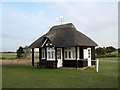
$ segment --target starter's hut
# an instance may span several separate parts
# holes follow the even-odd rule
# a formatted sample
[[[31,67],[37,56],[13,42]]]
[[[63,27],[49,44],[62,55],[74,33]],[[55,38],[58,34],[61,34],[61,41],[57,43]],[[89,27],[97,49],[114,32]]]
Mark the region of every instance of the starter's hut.
[[[52,68],[67,67],[77,67],[75,68],[82,67],[80,68],[88,66],[95,65],[95,63],[94,61],[90,61],[92,60],[90,59],[95,60],[95,46],[97,46],[97,44],[92,40],[88,37],[82,33],[76,30],[75,26],[71,23],[67,23],[69,24],[66,24],[54,26],[44,35],[42,36],[30,45],[30,48],[32,48],[32,64],[34,67],[34,48],[39,48],[39,65],[41,68],[54,67]]]

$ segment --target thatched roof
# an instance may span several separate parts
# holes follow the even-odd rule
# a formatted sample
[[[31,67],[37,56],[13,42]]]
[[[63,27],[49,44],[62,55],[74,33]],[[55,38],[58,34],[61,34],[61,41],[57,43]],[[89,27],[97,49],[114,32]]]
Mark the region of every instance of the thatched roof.
[[[91,39],[82,33],[76,30],[75,26],[71,23],[67,23],[69,24],[66,24],[54,26],[49,30],[49,32],[42,36],[30,45],[30,48],[40,48],[42,45],[45,39],[46,38],[47,38],[51,41],[54,46],[55,44],[55,47],[62,47],[77,46],[97,46],[97,44]]]

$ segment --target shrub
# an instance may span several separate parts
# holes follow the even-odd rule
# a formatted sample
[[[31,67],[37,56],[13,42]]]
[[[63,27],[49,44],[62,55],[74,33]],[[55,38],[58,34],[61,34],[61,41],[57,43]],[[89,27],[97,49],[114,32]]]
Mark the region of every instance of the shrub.
[[[25,53],[23,47],[20,46],[18,50],[17,51],[17,58],[25,58],[27,56],[23,53]]]

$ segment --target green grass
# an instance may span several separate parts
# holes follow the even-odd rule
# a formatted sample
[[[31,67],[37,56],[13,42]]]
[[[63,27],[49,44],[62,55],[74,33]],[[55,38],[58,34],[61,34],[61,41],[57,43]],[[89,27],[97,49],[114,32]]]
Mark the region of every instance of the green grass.
[[[16,55],[2,55],[1,57],[0,55],[0,59],[16,59]]]
[[[118,57],[108,57],[104,58],[98,58],[96,59],[103,60],[118,60]]]
[[[17,56],[15,55],[2,55],[1,54],[0,59],[17,59]],[[31,59],[33,57],[30,55],[26,57],[24,58],[26,59]],[[40,58],[37,56],[35,56],[35,58]]]
[[[3,66],[2,73],[3,78],[2,82],[3,88],[117,88],[118,86],[118,63],[116,62],[100,62],[99,72],[97,73],[95,72],[95,68],[89,68],[85,70],[69,70],[51,69],[41,69],[33,68],[30,66],[15,66],[17,65],[9,66]]]

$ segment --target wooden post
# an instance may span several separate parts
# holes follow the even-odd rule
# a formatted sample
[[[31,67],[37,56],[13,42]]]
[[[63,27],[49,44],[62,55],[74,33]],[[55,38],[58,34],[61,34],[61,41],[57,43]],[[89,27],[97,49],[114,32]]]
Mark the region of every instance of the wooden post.
[[[81,59],[80,56],[80,52],[81,54],[80,49],[80,45],[79,47],[79,59]]]
[[[32,65],[34,68],[34,48],[32,48]]]
[[[47,47],[45,47],[45,67],[47,67]]]
[[[54,68],[57,68],[57,48],[55,46],[55,55],[56,67]]]
[[[95,57],[95,47],[93,47],[93,60],[97,59]],[[94,60],[94,64],[95,66],[95,62]]]
[[[83,59],[83,47],[80,47],[80,59]]]
[[[64,46],[62,49],[62,66],[64,63]]]
[[[77,55],[77,46],[75,46],[76,58],[76,70],[78,68],[78,64]]]
[[[42,51],[41,53],[41,48],[39,48],[39,64],[41,69],[41,57]]]
[[[96,72],[98,72],[99,62],[98,58],[96,61]]]
[[[81,45],[80,47],[80,59],[83,59],[83,55],[84,55],[83,51],[83,47]],[[82,60],[79,62],[81,63],[81,67],[83,67],[84,61]]]
[[[91,59],[94,60],[95,60],[95,47],[91,47]],[[94,64],[95,66],[95,61],[91,61],[93,66]]]

